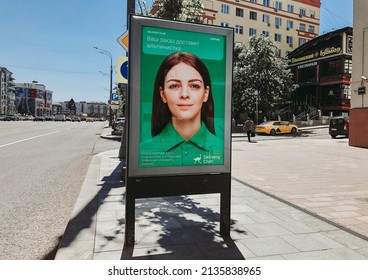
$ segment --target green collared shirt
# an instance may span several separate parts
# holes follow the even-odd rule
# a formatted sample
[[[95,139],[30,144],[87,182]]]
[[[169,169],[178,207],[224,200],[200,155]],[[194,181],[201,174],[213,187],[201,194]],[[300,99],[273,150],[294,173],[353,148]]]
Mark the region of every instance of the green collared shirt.
[[[199,131],[191,138],[188,141],[181,137],[170,122],[163,130],[160,134],[145,142],[140,145],[140,156],[139,163],[140,167],[153,167],[176,166],[214,165],[224,164],[224,142],[209,131],[203,122]]]

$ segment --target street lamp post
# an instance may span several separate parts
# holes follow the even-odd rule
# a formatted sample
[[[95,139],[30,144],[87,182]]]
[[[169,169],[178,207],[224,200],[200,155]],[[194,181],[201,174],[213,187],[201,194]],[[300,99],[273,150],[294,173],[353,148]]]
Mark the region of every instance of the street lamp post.
[[[110,60],[110,88],[109,111],[109,126],[112,126],[112,117],[113,117],[111,104],[112,100],[112,80],[113,70],[112,61],[112,57],[111,53],[105,50],[101,49],[97,47],[92,47],[94,48],[100,52],[101,54],[105,54],[105,55],[109,56]]]

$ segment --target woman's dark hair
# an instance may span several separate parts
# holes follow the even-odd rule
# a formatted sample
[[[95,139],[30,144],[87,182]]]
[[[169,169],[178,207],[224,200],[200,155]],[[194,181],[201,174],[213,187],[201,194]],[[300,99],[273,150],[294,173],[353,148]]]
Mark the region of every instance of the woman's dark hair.
[[[153,98],[151,129],[152,138],[153,137],[159,134],[171,120],[171,113],[166,102],[164,104],[160,95],[160,88],[164,89],[164,81],[167,74],[171,69],[171,68],[180,63],[184,63],[191,66],[199,72],[203,79],[205,88],[209,86],[209,91],[208,100],[203,103],[201,111],[201,121],[203,121],[210,132],[215,135],[214,120],[214,106],[212,94],[212,89],[209,71],[200,58],[193,54],[184,52],[175,52],[166,57],[161,64],[157,72],[154,85]]]

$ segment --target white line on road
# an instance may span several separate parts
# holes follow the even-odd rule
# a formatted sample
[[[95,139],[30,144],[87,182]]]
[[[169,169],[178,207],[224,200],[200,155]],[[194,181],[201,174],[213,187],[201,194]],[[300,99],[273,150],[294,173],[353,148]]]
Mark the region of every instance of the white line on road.
[[[24,139],[9,143],[1,145],[0,144],[0,148],[1,148],[15,144],[26,141],[45,136],[53,134],[60,132],[61,131],[57,131],[53,132],[45,134],[32,137]]]

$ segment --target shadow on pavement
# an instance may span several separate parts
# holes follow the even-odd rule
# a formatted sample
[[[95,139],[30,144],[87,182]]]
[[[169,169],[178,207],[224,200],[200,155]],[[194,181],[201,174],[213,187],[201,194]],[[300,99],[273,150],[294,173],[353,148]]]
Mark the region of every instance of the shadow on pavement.
[[[187,196],[174,196],[159,199],[161,202],[155,204],[158,200],[158,198],[148,199],[140,199],[136,200],[136,246],[124,246],[121,258],[127,260],[131,259],[138,260],[176,260],[213,259],[232,259],[241,260],[245,259],[232,239],[222,237],[219,232],[219,224],[220,214],[207,207],[202,206],[192,198]],[[245,231],[234,229],[234,222],[232,219],[231,224],[232,232],[237,231],[246,234]]]

